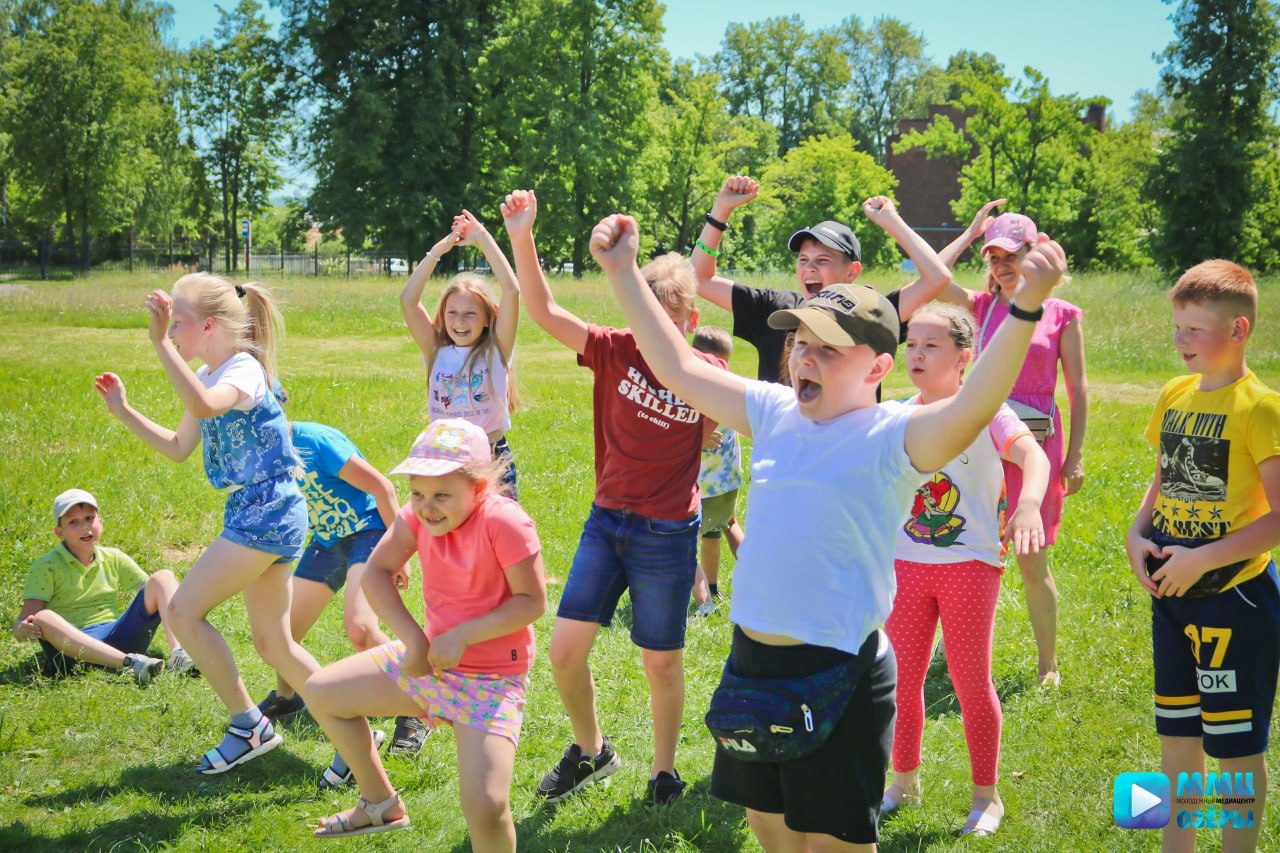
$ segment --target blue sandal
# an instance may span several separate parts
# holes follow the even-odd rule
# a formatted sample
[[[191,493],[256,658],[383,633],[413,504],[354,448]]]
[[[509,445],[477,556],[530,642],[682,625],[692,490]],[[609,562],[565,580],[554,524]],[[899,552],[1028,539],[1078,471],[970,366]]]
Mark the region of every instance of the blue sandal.
[[[203,775],[216,775],[227,771],[270,751],[283,742],[282,735],[273,732],[270,719],[264,716],[252,729],[244,729],[234,725],[228,727],[227,732],[246,743],[248,749],[230,761],[215,747],[205,753],[196,771]],[[264,735],[269,731],[273,733],[270,738],[264,739]]]

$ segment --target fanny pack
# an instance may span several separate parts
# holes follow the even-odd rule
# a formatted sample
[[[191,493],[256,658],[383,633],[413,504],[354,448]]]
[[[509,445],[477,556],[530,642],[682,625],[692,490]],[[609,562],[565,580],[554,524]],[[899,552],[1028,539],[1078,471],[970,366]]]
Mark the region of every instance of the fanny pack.
[[[806,677],[773,679],[748,678],[734,674],[727,661],[720,682],[713,695],[704,722],[716,741],[717,749],[728,756],[747,762],[785,762],[803,758],[815,752],[829,737],[844,713],[862,677],[874,662],[879,643],[865,643],[860,653],[835,666]]]
[[[1006,400],[1007,404],[1024,423],[1037,442],[1043,444],[1046,439],[1054,434],[1054,414],[1056,410],[1056,401],[1052,402],[1048,413],[1026,404],[1012,400]],[[997,299],[993,297],[986,312],[979,332],[974,344],[974,357],[977,358],[981,353],[982,345]]]
[[[1183,594],[1183,598],[1203,598],[1219,593],[1250,560],[1246,559],[1213,569],[1207,572],[1191,587]],[[1170,545],[1191,548],[1199,547],[1215,540],[1205,540],[1183,539],[1166,535],[1157,531],[1150,537],[1152,542],[1162,548]],[[1146,555],[1145,567],[1149,577],[1164,565],[1169,558]]]

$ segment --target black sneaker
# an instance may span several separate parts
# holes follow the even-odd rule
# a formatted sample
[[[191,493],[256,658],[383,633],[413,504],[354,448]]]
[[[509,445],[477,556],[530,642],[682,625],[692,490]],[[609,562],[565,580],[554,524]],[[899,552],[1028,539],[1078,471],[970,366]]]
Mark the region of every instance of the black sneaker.
[[[415,756],[421,751],[430,730],[422,720],[416,717],[397,716],[389,754],[404,756]]]
[[[543,778],[536,792],[537,796],[550,803],[555,803],[567,798],[587,786],[604,779],[620,768],[621,763],[607,736],[604,736],[601,753],[593,758],[584,756],[578,743],[571,744],[565,751],[558,765]]]
[[[289,697],[280,697],[276,691],[272,690],[264,700],[257,705],[258,710],[265,716],[274,721],[278,721],[296,715],[305,709],[305,703],[299,694]]]
[[[661,770],[656,777],[648,781],[645,801],[647,805],[662,805],[673,801],[681,796],[686,784],[680,777],[677,771],[673,770],[671,774]]]

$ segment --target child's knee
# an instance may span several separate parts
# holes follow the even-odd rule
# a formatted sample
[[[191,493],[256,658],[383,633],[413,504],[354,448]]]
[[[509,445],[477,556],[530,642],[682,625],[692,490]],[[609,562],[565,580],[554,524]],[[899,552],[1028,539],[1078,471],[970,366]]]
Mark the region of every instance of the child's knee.
[[[289,657],[290,651],[291,638],[282,631],[275,630],[274,625],[272,630],[265,631],[254,629],[253,634],[253,641],[256,650],[264,661],[279,671],[279,664]]]
[[[149,576],[146,582],[146,586],[155,589],[176,589],[179,583],[177,577],[171,570],[165,569],[161,569]]]
[[[642,655],[646,674],[650,681],[671,682],[683,678],[682,650],[666,651],[660,651],[644,650]]]
[[[511,820],[509,798],[507,792],[496,792],[485,790],[480,790],[464,794],[462,798],[462,807],[465,819],[469,827],[480,829],[482,833],[487,834],[505,825]]]
[[[367,621],[360,618],[345,617],[344,622],[344,627],[349,640],[355,648],[362,651],[371,648],[375,642],[376,625],[372,625]]]
[[[193,626],[203,620],[207,614],[207,610],[196,606],[187,599],[180,588],[170,599],[167,605],[163,608],[162,617],[166,622],[172,625],[186,627]]]
[[[563,671],[586,665],[590,651],[590,645],[579,642],[577,638],[569,635],[553,633],[548,649],[548,657],[553,670]]]

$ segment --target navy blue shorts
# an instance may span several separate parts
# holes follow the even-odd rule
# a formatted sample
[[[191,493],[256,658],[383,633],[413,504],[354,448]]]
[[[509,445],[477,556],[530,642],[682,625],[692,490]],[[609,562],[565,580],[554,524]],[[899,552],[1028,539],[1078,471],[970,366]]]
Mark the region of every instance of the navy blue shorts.
[[[1238,758],[1266,752],[1270,723],[1280,667],[1280,579],[1273,561],[1262,574],[1217,594],[1202,598],[1152,598],[1152,631],[1155,678],[1155,712],[1157,733],[1165,736],[1202,738],[1205,754],[1217,758]]]
[[[328,544],[321,543],[314,536],[293,572],[295,577],[324,584],[337,594],[345,584],[351,566],[367,563],[372,552],[386,531],[381,528],[363,530]]]
[[[490,447],[494,459],[504,459],[507,464],[500,482],[505,487],[509,490],[509,496],[514,500],[518,500],[517,471],[516,464],[505,435]]]
[[[623,591],[630,590],[633,613],[631,639],[639,647],[655,651],[669,651],[683,648],[689,599],[696,574],[700,514],[678,521],[654,519],[624,510],[605,509],[592,504],[556,614],[561,618],[609,625]]]
[[[127,654],[142,654],[147,652],[156,629],[161,623],[160,613],[148,614],[146,609],[144,591],[140,588],[131,604],[118,619],[86,626],[80,629],[85,634]],[[42,639],[40,643],[46,654],[46,666],[62,671],[69,671],[78,661],[57,651],[53,645]]]

